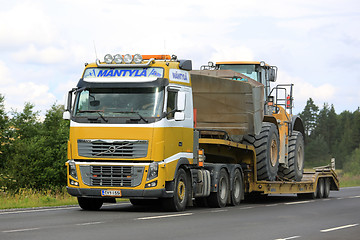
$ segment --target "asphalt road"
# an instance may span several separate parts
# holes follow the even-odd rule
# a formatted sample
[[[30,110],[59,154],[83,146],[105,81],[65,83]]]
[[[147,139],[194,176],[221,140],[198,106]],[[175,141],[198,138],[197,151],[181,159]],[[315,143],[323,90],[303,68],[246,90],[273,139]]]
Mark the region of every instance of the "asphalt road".
[[[205,239],[235,240],[240,239],[248,240],[267,239],[273,240],[308,239],[314,240],[323,239],[360,239],[360,187],[344,188],[337,192],[331,192],[330,198],[314,200],[300,200],[293,196],[272,196],[254,203],[243,203],[239,206],[219,209],[209,208],[189,208],[186,212],[176,213],[164,212],[155,207],[134,207],[128,202],[106,205],[99,211],[93,212],[83,211],[78,206],[55,208],[44,208],[0,211],[0,240],[14,239],[19,240],[24,239],[28,240],[63,239],[89,240],[94,239],[108,240],[113,239],[120,240],[145,239],[167,240],[194,239],[198,240]]]

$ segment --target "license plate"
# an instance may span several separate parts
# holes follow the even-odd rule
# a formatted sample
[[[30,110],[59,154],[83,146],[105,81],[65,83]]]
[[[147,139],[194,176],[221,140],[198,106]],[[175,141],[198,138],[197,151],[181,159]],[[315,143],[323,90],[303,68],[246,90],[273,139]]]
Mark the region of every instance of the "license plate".
[[[117,197],[121,197],[121,190],[102,190],[101,192],[101,196],[110,196]]]

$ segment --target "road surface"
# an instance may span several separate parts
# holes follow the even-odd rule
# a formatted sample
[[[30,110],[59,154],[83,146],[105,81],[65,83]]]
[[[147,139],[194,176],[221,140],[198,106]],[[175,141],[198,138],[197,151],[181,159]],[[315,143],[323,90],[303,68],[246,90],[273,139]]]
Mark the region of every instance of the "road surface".
[[[104,205],[100,211],[92,212],[82,210],[77,206],[54,208],[44,208],[0,211],[0,240],[12,239],[21,240],[67,239],[86,240],[96,239],[107,240],[131,240],[136,239],[175,240],[190,239],[199,240],[203,239],[236,240],[241,239],[248,240],[267,239],[265,240],[316,239],[360,239],[360,186],[351,188],[344,188],[337,192],[331,192],[329,199],[300,200],[294,196],[272,196],[254,203],[243,203],[238,207],[214,208],[189,208],[184,212],[177,213],[171,212],[165,212],[156,207],[135,207],[127,202]]]

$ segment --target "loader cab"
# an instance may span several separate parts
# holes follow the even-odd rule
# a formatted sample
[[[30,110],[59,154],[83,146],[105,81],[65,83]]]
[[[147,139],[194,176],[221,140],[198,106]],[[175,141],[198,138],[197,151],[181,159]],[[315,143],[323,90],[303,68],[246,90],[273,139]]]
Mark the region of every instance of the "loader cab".
[[[265,93],[264,91],[265,96],[270,96],[270,82],[276,82],[277,68],[276,66],[271,66],[262,61],[260,62],[237,61],[235,62],[217,62],[214,67],[219,70],[232,70],[236,72],[240,73],[250,78],[263,84]]]

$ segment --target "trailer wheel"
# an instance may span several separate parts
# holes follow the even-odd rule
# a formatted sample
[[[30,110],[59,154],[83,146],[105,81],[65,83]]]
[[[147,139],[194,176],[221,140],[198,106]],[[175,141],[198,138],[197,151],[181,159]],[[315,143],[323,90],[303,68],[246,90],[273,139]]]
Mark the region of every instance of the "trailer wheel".
[[[219,178],[218,182],[217,191],[215,192],[211,192],[210,195],[207,200],[209,206],[212,207],[225,207],[227,203],[227,201],[229,197],[229,178],[228,174],[224,168],[222,168],[219,173]]]
[[[274,123],[263,122],[262,127],[260,134],[255,136],[251,135],[244,136],[243,143],[252,145],[255,147],[257,162],[257,180],[266,180],[275,181],[277,176],[279,161],[279,137],[278,133],[277,128]]]
[[[304,140],[301,132],[295,131],[293,131],[292,136],[289,137],[288,158],[288,167],[286,168],[280,165],[279,167],[279,171],[278,173],[280,177],[284,177],[288,179],[297,181],[301,181],[301,180],[303,176],[304,156]]]
[[[179,168],[175,178],[175,183],[174,196],[170,198],[166,198],[162,199],[163,206],[166,210],[173,211],[184,211],[186,207],[188,199],[189,194],[187,174],[183,168]]]
[[[80,197],[76,198],[78,199],[79,206],[84,210],[86,210],[93,211],[98,210],[102,207],[103,203],[103,200],[98,198],[93,198]]]
[[[316,192],[317,190],[316,198],[323,198],[324,196],[325,189],[325,185],[324,178],[319,178],[318,181],[317,188]]]
[[[230,194],[231,194],[231,200],[230,202],[232,206],[236,206],[240,204],[243,190],[243,184],[240,170],[238,169],[236,169],[234,173],[234,176],[232,182],[232,190]]]
[[[330,194],[330,186],[331,188],[330,178],[325,178],[324,181],[324,193],[323,198],[328,198]]]

